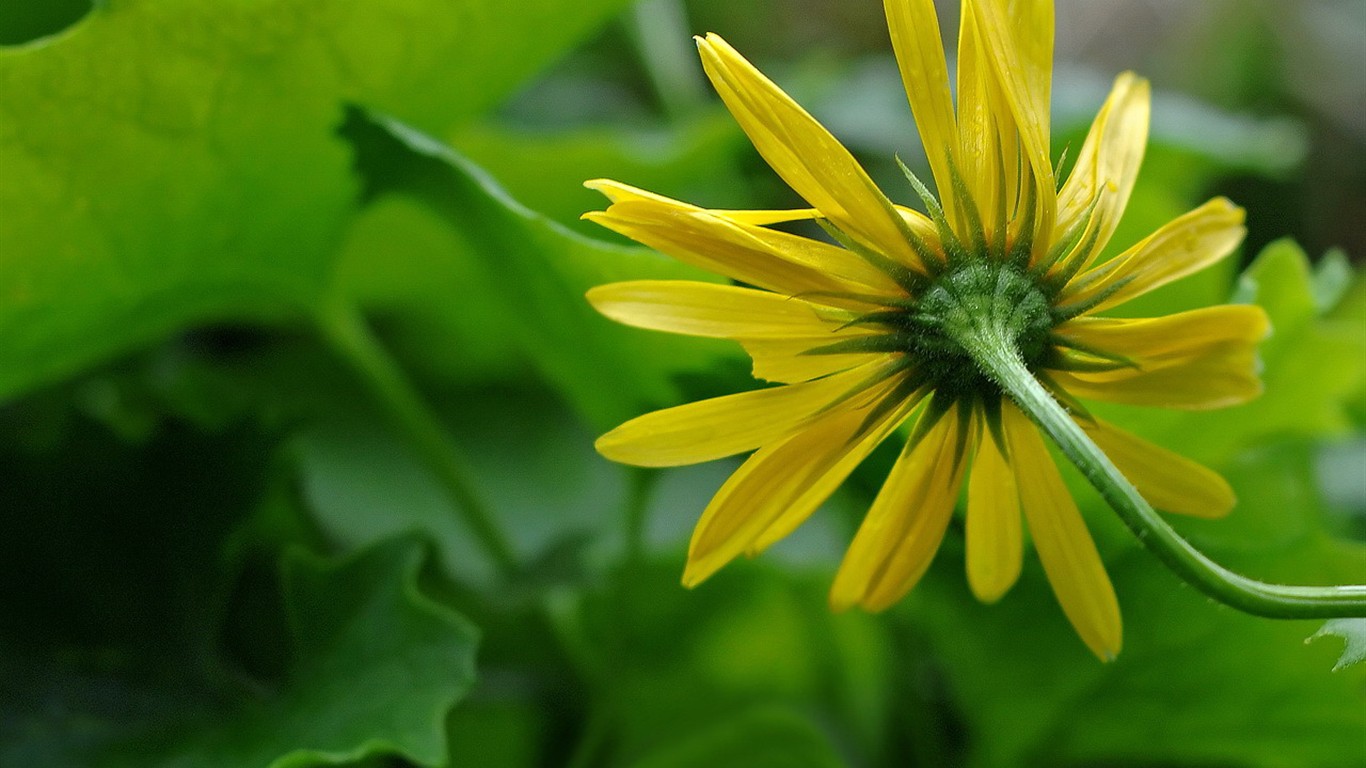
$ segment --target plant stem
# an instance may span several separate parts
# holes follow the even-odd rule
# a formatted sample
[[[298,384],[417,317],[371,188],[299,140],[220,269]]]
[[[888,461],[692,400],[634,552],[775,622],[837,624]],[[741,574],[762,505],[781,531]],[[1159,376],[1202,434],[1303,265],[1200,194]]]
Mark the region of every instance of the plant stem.
[[[464,458],[449,439],[436,416],[354,307],[342,302],[320,315],[319,324],[324,337],[358,375],[384,410],[394,426],[428,466],[447,493],[454,505],[499,571],[505,578],[517,570],[517,562],[512,549],[486,505],[474,490],[473,475]]]
[[[1161,518],[1091,439],[1029,371],[1005,334],[980,325],[958,337],[973,357],[1035,423],[1046,432],[1117,513],[1142,544],[1185,581],[1213,599],[1250,614],[1271,618],[1302,619],[1345,617],[1366,617],[1366,585],[1316,587],[1267,584],[1232,572],[1200,553]]]

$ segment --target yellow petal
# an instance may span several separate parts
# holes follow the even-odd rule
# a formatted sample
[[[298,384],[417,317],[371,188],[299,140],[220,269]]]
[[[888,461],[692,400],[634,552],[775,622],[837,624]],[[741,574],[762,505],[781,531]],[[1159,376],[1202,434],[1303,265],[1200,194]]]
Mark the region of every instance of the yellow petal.
[[[1154,318],[1105,318],[1083,317],[1072,320],[1055,329],[1054,334],[1062,339],[1133,359],[1143,368],[1170,357],[1181,358],[1208,354],[1213,350],[1227,345],[1254,346],[1266,337],[1270,330],[1269,318],[1261,307],[1252,305],[1217,305]]]
[[[1097,373],[1049,372],[1055,382],[1072,395],[1082,398],[1122,404],[1188,410],[1207,410],[1227,407],[1251,401],[1261,394],[1262,386],[1257,377],[1244,374],[1252,355],[1232,358],[1195,358],[1165,367],[1125,377],[1117,376],[1119,372]]]
[[[989,430],[982,430],[968,483],[966,534],[966,567],[969,584],[975,596],[983,602],[995,602],[1015,584],[1021,571],[1023,543],[1022,521],[1015,479],[1001,451]]]
[[[640,188],[610,179],[595,179],[584,182],[585,187],[603,194],[610,202],[615,203],[634,201],[647,201],[670,205],[679,204],[675,200]]]
[[[1044,570],[1064,612],[1084,642],[1102,660],[1112,660],[1120,650],[1122,634],[1121,617],[1113,588],[1087,528],[1036,428],[1013,404],[1004,403],[1003,418],[1011,464],[1019,488],[1020,500]]]
[[[830,334],[853,318],[852,313],[836,310],[767,291],[732,286],[677,280],[614,282],[587,291],[587,298],[596,309],[609,318],[631,326],[697,336],[724,338],[762,338]],[[826,343],[836,339],[830,335]]]
[[[629,200],[612,205],[606,212],[590,212],[583,217],[680,260],[739,281],[789,295],[816,292],[844,292],[898,295],[905,294],[893,280],[853,253],[830,244],[766,228],[736,223],[678,201]]]
[[[956,501],[965,463],[959,449],[960,423],[956,408],[950,410],[914,444],[908,443],[885,482],[843,559],[830,593],[830,604],[835,611],[858,605],[870,611],[884,610],[902,597],[922,578],[941,542]]]
[[[1131,73],[1123,73],[1118,77],[1106,102],[1096,117],[1068,178],[1059,193],[1055,240],[1064,236],[1087,212],[1096,200],[1093,217],[1099,227],[1099,233],[1091,249],[1084,257],[1087,264],[1108,243],[1125,209],[1140,168],[1147,143],[1150,114],[1150,88],[1147,82]]]
[[[1121,303],[1213,264],[1233,251],[1244,237],[1244,211],[1224,198],[1216,198],[1197,209],[1172,221],[1147,238],[1115,258],[1084,273],[1063,291],[1063,304],[1086,304],[1110,291],[1090,312],[1098,312]]]
[[[961,17],[958,47],[957,102],[959,152],[956,157],[956,163],[966,186],[973,198],[987,234],[994,240],[1001,226],[1012,218],[1017,189],[1018,142],[1014,140],[1015,128],[1014,121],[999,94],[976,22],[976,14],[966,13]],[[937,176],[941,195],[948,198],[952,178]],[[967,237],[968,233],[960,226],[955,228],[960,237]]]
[[[891,40],[918,131],[933,173],[949,221],[957,226],[956,201],[945,191],[952,190],[950,164],[956,152],[958,131],[950,92],[946,61],[937,14],[932,0],[887,0],[884,4]]]
[[[1100,448],[1149,503],[1162,511],[1208,518],[1222,517],[1232,510],[1236,499],[1231,487],[1220,475],[1197,463],[1102,421],[1080,424]]]
[[[762,226],[816,218],[821,215],[817,210],[808,208],[787,210],[752,210],[704,209],[709,213],[733,222],[755,226]],[[671,204],[676,203],[669,198],[609,179],[594,179],[584,183],[585,187],[600,192],[614,203],[632,200],[646,200]]]
[[[704,68],[719,95],[761,155],[787,183],[838,228],[867,247],[912,267],[920,263],[902,230],[899,215],[850,153],[818,122],[718,36],[711,34],[697,40]]]
[[[1208,409],[1240,404],[1258,396],[1263,389],[1257,371],[1256,345],[1269,331],[1269,321],[1261,307],[1246,305],[1226,305],[1199,309],[1159,318],[1141,319],[1079,318],[1062,325],[1054,332],[1061,338],[1130,359],[1135,365],[1099,372],[1049,371],[1055,381],[1075,396],[1112,402],[1186,409]]]
[[[914,209],[894,204],[893,209],[900,215],[902,220],[909,229],[929,246],[935,247],[939,240],[938,228],[928,216]]]
[[[1035,238],[1035,253],[1046,250],[1053,225],[1056,197],[1049,145],[1051,81],[1054,29],[1052,0],[964,0],[963,13],[973,15],[973,23],[981,36],[981,47],[992,78],[998,86],[994,91],[1004,103],[994,109],[1011,115],[1018,133],[1020,153],[1037,189],[1035,231],[1045,236]],[[959,66],[973,66],[974,62],[966,59]]]
[[[886,357],[888,353],[809,354],[810,351],[829,344],[833,341],[875,334],[867,328],[853,327],[837,331],[832,335],[785,338],[740,339],[741,344],[753,360],[752,376],[767,381],[786,383],[806,381],[848,369],[878,357]]]
[[[699,401],[649,413],[626,422],[600,437],[594,447],[604,456],[619,463],[655,467],[687,465],[750,451],[783,438],[875,374],[878,367],[866,366],[812,382],[746,392]]]
[[[691,588],[749,548],[772,527],[791,530],[814,511],[841,484],[848,475],[905,417],[906,407],[892,408],[869,424],[867,407],[872,401],[893,391],[899,380],[891,380],[864,398],[856,398],[836,407],[782,441],[766,445],[747,460],[724,484],[706,508],[692,536],[683,583]]]
[[[710,209],[710,213],[734,222],[754,226],[764,226],[795,221],[821,218],[821,213],[815,209],[805,209],[777,210],[747,210],[725,209]]]

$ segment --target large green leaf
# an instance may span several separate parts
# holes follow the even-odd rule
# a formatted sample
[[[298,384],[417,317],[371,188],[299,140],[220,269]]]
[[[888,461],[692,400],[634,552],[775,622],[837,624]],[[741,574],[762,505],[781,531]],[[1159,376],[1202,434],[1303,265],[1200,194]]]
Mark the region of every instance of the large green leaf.
[[[665,746],[641,760],[631,763],[636,768],[692,768],[696,766],[711,766],[741,768],[836,768],[844,764],[826,736],[798,712],[782,707],[761,707],[723,717],[720,721]]]
[[[484,499],[524,562],[530,562],[573,540],[591,540],[600,553],[619,554],[624,520],[620,512],[627,493],[626,470],[599,457],[591,449],[592,435],[546,392],[491,392],[468,389],[450,391],[441,409],[477,483],[476,493]],[[443,489],[430,477],[419,459],[376,418],[353,412],[349,417],[333,417],[304,433],[296,450],[303,494],[319,527],[336,543],[346,548],[361,548],[403,531],[420,530],[436,544],[444,570],[466,584],[486,585],[493,582],[493,568]]]
[[[703,206],[714,208],[742,208],[754,205],[755,192],[737,170],[736,156],[749,151],[743,135],[728,113],[708,113],[676,129],[633,130],[579,129],[561,134],[534,132],[500,124],[478,124],[459,130],[452,138],[452,145],[498,180],[520,202],[550,218],[594,237],[614,237],[614,233],[578,218],[586,211],[602,209],[606,201],[599,193],[582,187],[584,180],[606,177]]]
[[[251,766],[315,764],[370,754],[399,754],[433,765],[444,756],[443,716],[471,685],[476,632],[467,622],[419,593],[415,582],[426,551],[411,540],[382,542],[336,565],[297,553],[279,562],[280,549],[311,543],[315,537],[300,522],[291,486],[275,467],[276,439],[247,424],[207,433],[171,419],[158,423],[141,445],[131,446],[99,424],[75,415],[60,423],[48,445],[24,448],[7,438],[0,453],[0,542],[0,579],[27,587],[8,591],[0,621],[0,764],[31,766]],[[26,420],[5,421],[7,431]]]
[[[415,587],[424,552],[415,542],[398,540],[383,544],[337,565],[299,554],[285,560],[284,598],[290,619],[294,663],[279,691],[225,715],[215,715],[202,723],[181,725],[155,748],[134,740],[112,751],[106,765],[138,768],[154,765],[292,768],[346,763],[371,755],[399,754],[423,765],[442,765],[447,757],[443,719],[450,708],[465,695],[474,679],[474,653],[478,632],[462,618],[423,596]]]
[[[734,360],[738,347],[712,340],[671,338],[619,326],[598,315],[583,297],[588,287],[616,280],[662,278],[720,279],[648,250],[609,244],[579,235],[515,202],[492,178],[447,146],[393,119],[355,120],[348,131],[359,150],[359,163],[379,200],[402,211],[409,224],[431,232],[431,218],[412,209],[414,201],[446,221],[462,248],[418,249],[400,255],[381,248],[349,248],[340,272],[338,291],[369,303],[378,298],[374,285],[381,284],[399,314],[407,300],[433,320],[424,327],[458,335],[476,333],[521,355],[595,427],[606,428],[640,412],[646,404],[671,404],[680,401],[677,377]],[[483,317],[466,313],[468,304],[484,308]],[[445,286],[450,293],[434,296],[433,286]],[[408,201],[385,202],[386,195],[399,195]]]
[[[534,0],[511,12],[495,0],[414,0],[378,4],[301,0],[201,2],[128,0],[102,4],[65,34],[0,52],[0,153],[6,168],[0,179],[0,349],[0,397],[70,374],[88,363],[177,329],[212,319],[273,319],[308,311],[322,291],[338,238],[356,193],[347,145],[333,134],[347,102],[381,108],[441,131],[487,108],[625,1]]]
[[[591,764],[608,766],[757,765],[842,765],[829,746],[835,733],[843,752],[871,763],[889,736],[885,714],[903,673],[884,627],[875,618],[859,614],[831,615],[822,598],[824,579],[799,579],[764,565],[737,564],[692,592],[678,585],[679,560],[672,557],[627,563],[612,584],[589,595],[584,608],[586,637],[600,652],[600,726],[608,735]],[[788,748],[799,743],[798,755]]]

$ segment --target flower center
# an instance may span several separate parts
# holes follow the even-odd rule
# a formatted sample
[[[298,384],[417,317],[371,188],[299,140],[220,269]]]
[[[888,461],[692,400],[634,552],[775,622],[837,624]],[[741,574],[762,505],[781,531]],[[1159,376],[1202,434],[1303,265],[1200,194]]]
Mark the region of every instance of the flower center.
[[[909,335],[909,351],[917,366],[937,390],[957,398],[977,396],[999,395],[1000,389],[981,369],[971,352],[972,347],[986,344],[1011,346],[1031,370],[1048,352],[1048,338],[1054,322],[1049,301],[1041,288],[1026,274],[1008,263],[992,261],[970,263],[942,274],[923,292],[909,319],[919,332]]]

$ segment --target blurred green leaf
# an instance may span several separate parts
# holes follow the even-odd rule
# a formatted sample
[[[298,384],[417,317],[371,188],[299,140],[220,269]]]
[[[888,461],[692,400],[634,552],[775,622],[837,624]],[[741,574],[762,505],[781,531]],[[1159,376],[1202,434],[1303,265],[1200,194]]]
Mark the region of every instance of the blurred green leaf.
[[[429,206],[410,196],[384,192],[359,212],[348,228],[336,266],[337,289],[362,306],[382,329],[387,343],[413,374],[446,382],[473,382],[514,379],[529,369],[524,352],[502,332],[502,319],[508,314],[498,294],[487,289],[474,252],[459,231]]]
[[[39,38],[57,34],[73,25],[90,12],[95,0],[23,0],[16,2],[12,1],[7,5],[5,14],[0,15],[0,46],[30,43]]]
[[[478,124],[459,130],[452,138],[452,145],[463,155],[486,170],[522,204],[582,233],[598,237],[614,237],[612,232],[579,218],[585,211],[602,209],[606,201],[601,194],[581,186],[588,179],[611,178],[679,199],[714,208],[745,208],[753,205],[753,195],[736,171],[735,155],[748,149],[742,133],[729,115],[712,112],[677,129],[631,130],[586,129],[560,134],[530,132],[499,124]]]
[[[135,742],[113,749],[106,766],[266,766],[280,768],[340,764],[379,754],[398,754],[428,766],[443,762],[446,751],[442,718],[472,684],[477,630],[455,614],[422,596],[415,585],[424,556],[420,545],[402,540],[379,545],[337,565],[297,553],[285,560],[284,597],[290,620],[293,664],[278,692],[247,704],[234,713],[191,724],[162,736],[163,742],[155,748]]]
[[[285,594],[297,660],[279,697],[247,712],[233,725],[216,724],[182,753],[186,765],[269,765],[275,768],[345,762],[376,753],[400,754],[423,764],[439,764],[446,754],[441,718],[465,694],[473,680],[477,630],[457,615],[421,595],[415,584],[424,557],[421,547],[408,540],[381,544],[337,565],[298,554],[285,561]]]
[[[418,593],[415,582],[425,551],[412,541],[382,543],[336,566],[298,553],[279,566],[277,551],[313,540],[299,522],[292,488],[276,473],[274,438],[248,425],[207,434],[174,420],[159,422],[140,445],[129,446],[101,425],[73,415],[53,446],[36,449],[5,447],[0,465],[0,535],[6,546],[0,578],[31,588],[11,591],[0,619],[0,764],[32,766],[292,766],[334,763],[367,754],[402,754],[433,765],[445,754],[441,719],[471,683],[476,633],[468,623]]]
[[[437,396],[455,442],[466,456],[478,489],[522,558],[528,562],[579,536],[593,541],[597,555],[620,553],[625,470],[599,457],[591,449],[592,435],[545,392],[455,390]],[[301,487],[314,519],[331,541],[352,550],[404,531],[421,531],[436,544],[444,570],[466,584],[487,585],[493,580],[492,566],[443,491],[408,448],[377,420],[364,421],[362,413],[334,417],[307,431],[297,445]]]
[[[607,736],[602,754],[594,753],[593,765],[674,765],[697,764],[746,765],[745,758],[761,761],[793,757],[774,741],[779,734],[810,747],[814,765],[829,765],[829,731],[841,733],[841,750],[869,758],[879,753],[888,725],[880,714],[887,710],[896,672],[886,633],[876,620],[862,614],[832,615],[825,606],[823,581],[799,580],[763,565],[737,564],[694,591],[678,585],[681,557],[626,563],[610,585],[589,595],[584,608],[588,638],[602,658],[601,693],[594,705],[597,725]],[[755,736],[752,745],[739,743],[747,730]],[[706,755],[721,762],[699,762]]]
[[[1354,271],[1345,253],[1339,249],[1333,249],[1324,255],[1314,270],[1313,287],[1316,309],[1319,314],[1327,314],[1341,303],[1354,281]]]
[[[452,293],[441,302],[448,312],[460,312],[462,291],[483,292],[495,297],[502,312],[482,319],[482,331],[515,348],[595,427],[606,428],[640,412],[645,404],[678,403],[677,375],[705,370],[738,354],[735,346],[705,339],[669,338],[616,325],[597,314],[582,296],[589,287],[614,280],[684,278],[716,281],[716,277],[644,249],[611,245],[577,235],[512,200],[491,178],[447,146],[392,119],[378,118],[376,122],[354,121],[350,129],[374,193],[410,195],[447,220],[466,243],[467,253],[411,254],[407,264],[386,264],[412,286],[415,297],[421,283],[449,285]],[[467,271],[473,262],[479,276],[463,285],[453,278]],[[365,266],[352,264],[346,274],[367,274]],[[356,259],[379,258],[382,253],[356,253]],[[350,282],[340,285],[341,292],[356,290]]]
[[[290,0],[250,3],[147,2],[143,0],[100,6],[67,34],[0,52],[0,151],[6,171],[0,179],[0,274],[1,396],[63,377],[99,359],[189,325],[220,319],[275,321],[307,312],[322,292],[336,243],[357,192],[347,146],[333,134],[345,102],[364,103],[442,130],[483,111],[616,9],[625,0],[531,0],[510,14],[495,0],[416,0],[378,5]]]
[[[797,712],[786,708],[764,707],[736,714],[652,753],[643,759],[630,763],[635,768],[693,768],[697,766],[713,766],[717,768],[832,768],[846,764],[838,756],[828,738]]]

